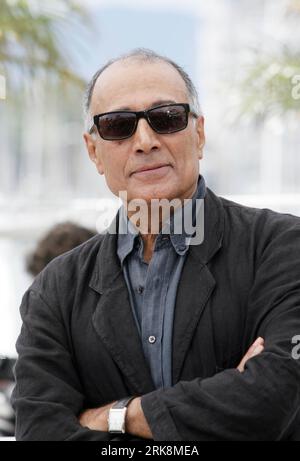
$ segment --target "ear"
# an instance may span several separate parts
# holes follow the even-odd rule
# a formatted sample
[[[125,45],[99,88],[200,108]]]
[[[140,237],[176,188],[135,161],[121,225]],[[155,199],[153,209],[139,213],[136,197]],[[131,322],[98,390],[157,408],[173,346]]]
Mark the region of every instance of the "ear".
[[[100,150],[99,152],[99,147],[97,147],[97,142],[93,136],[93,135],[87,132],[86,131],[83,135],[83,136],[89,156],[92,162],[95,164],[98,171],[100,175],[104,174],[104,170],[103,163],[101,157]]]
[[[204,118],[203,116],[199,116],[196,121],[197,140],[198,148],[198,158],[201,159],[203,158],[203,148],[205,144],[204,122]]]

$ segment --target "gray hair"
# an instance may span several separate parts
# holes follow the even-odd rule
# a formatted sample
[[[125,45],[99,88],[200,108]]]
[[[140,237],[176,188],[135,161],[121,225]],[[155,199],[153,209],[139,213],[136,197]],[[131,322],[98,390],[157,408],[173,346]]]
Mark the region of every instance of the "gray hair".
[[[131,58],[134,59],[139,59],[146,62],[161,61],[171,65],[177,70],[185,83],[190,101],[192,111],[198,115],[202,115],[202,112],[196,87],[187,73],[182,67],[172,60],[167,57],[160,55],[150,49],[138,48],[110,60],[96,72],[93,76],[86,89],[84,96],[84,109],[86,130],[89,131],[92,124],[92,120],[90,112],[90,107],[94,89],[97,79],[103,72],[103,71],[116,62],[123,61]]]

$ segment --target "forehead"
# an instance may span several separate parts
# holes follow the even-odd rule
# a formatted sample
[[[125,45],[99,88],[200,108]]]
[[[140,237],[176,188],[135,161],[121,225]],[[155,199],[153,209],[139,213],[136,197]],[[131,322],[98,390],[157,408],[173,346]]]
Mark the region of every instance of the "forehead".
[[[162,61],[147,62],[135,59],[128,59],[128,60],[116,62],[107,68],[99,77],[95,85],[91,105],[91,112],[94,114],[124,108],[135,110],[139,110],[150,106],[157,101],[165,101],[188,102],[187,88],[184,81],[181,76],[175,68],[169,64]]]

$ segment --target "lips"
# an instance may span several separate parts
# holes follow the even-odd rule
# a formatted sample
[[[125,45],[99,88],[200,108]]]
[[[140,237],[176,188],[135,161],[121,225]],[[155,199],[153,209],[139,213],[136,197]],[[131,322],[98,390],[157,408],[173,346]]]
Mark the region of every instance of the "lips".
[[[153,164],[155,165],[144,166],[139,168],[135,170],[132,174],[144,173],[149,172],[149,173],[157,171],[161,169],[161,168],[168,167],[171,165],[169,164]]]

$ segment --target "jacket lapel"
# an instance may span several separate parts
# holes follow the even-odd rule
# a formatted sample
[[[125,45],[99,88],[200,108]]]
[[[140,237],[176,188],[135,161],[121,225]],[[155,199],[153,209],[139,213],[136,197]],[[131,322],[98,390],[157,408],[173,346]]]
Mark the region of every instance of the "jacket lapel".
[[[135,322],[130,304],[127,288],[117,254],[117,235],[112,231],[117,228],[118,213],[104,237],[98,253],[96,265],[91,279],[90,286],[101,295],[93,317],[93,324],[97,333],[124,374],[136,394],[141,395],[155,390],[150,370],[145,359],[140,338]],[[216,283],[207,265],[210,260],[221,247],[224,229],[224,211],[220,199],[207,188],[206,196],[204,202],[204,242],[200,245],[191,245],[183,269],[178,287],[175,308],[173,330],[172,363],[172,376],[174,385],[178,382],[184,361],[197,325],[206,306],[212,294]]]
[[[208,188],[204,202],[204,240],[202,244],[198,245],[191,245],[183,269],[178,287],[175,308],[173,328],[172,367],[172,373],[173,385],[178,382],[184,361],[197,325],[206,306],[213,292],[216,282],[207,265],[209,261],[222,246],[222,242],[224,227],[224,211],[220,199],[216,196]]]
[[[90,287],[100,293],[100,298],[93,316],[93,323],[95,330],[128,381],[130,386],[137,395],[141,395],[153,391],[155,388],[152,379],[150,370],[145,359],[140,338],[135,322],[130,304],[128,292],[117,254],[117,235],[109,232],[115,228],[118,218],[118,214],[103,239],[99,250],[95,269],[90,282]]]

